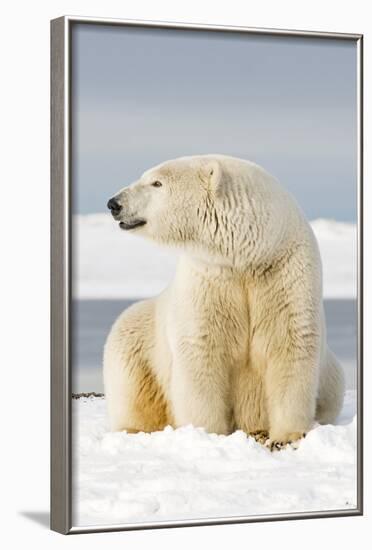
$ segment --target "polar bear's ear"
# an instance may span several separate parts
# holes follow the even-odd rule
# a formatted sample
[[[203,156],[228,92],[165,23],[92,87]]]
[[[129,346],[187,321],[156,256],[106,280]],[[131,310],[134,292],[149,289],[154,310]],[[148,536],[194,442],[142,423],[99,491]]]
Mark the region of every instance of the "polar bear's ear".
[[[213,191],[217,191],[221,180],[222,172],[221,167],[218,161],[214,159],[205,162],[202,166],[199,172],[199,176],[201,180],[204,187],[208,190]]]

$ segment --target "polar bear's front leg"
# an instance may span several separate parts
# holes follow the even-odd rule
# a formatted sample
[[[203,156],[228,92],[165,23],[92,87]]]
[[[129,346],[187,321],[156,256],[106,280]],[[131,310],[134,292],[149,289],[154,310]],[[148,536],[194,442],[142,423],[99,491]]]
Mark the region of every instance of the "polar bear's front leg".
[[[320,257],[313,236],[309,233],[307,241],[299,242],[268,271],[253,295],[253,303],[251,309],[255,315],[254,322],[254,337],[253,348],[261,352],[265,361],[264,380],[267,410],[269,421],[269,438],[275,448],[300,439],[311,428],[315,418],[316,404],[318,393],[321,357],[323,352],[325,333],[322,318],[321,276]]]
[[[171,390],[173,414],[175,425],[179,427],[191,424],[197,427],[204,427],[209,433],[228,434],[232,432],[232,410],[229,401],[230,387],[228,369],[220,361],[218,356],[200,354],[199,346],[190,344],[189,346],[183,346],[183,351],[175,360],[172,367]]]
[[[221,343],[213,342],[215,336],[210,326],[204,329],[200,327],[196,336],[188,336],[186,330],[184,334],[179,336],[173,350],[173,359],[171,379],[171,396],[174,420],[177,427],[192,424],[196,427],[204,427],[209,433],[227,434],[232,432],[232,412],[230,392],[230,384],[231,372],[226,355],[226,350],[222,350]]]
[[[279,448],[284,445],[295,441],[303,437],[311,427],[315,416],[319,370],[319,355],[316,351],[317,343],[317,337],[308,338],[298,333],[294,341],[284,340],[282,350],[274,354],[269,358],[265,380],[267,404],[269,420],[269,437],[273,448]]]
[[[232,433],[231,370],[232,355],[227,344],[225,329],[225,322],[214,308],[217,301],[213,301],[207,314],[200,303],[178,308],[172,320],[170,343],[172,362],[170,382],[170,396],[174,421],[177,427],[192,424],[196,427],[204,427],[208,432],[223,434]]]
[[[213,266],[184,256],[180,261],[167,315],[167,337],[172,360],[170,383],[172,411],[176,426],[191,424],[203,428],[212,433],[227,434],[233,431],[233,404],[232,385],[233,373],[246,359],[248,343],[248,317],[245,291],[241,284],[235,280],[231,270]]]
[[[284,366],[279,363],[270,364],[266,379],[268,408],[270,428],[269,433],[270,441],[274,448],[279,448],[283,445],[293,442],[305,436],[313,423],[315,414],[317,381],[316,374],[317,367],[309,361],[299,360],[289,361]]]

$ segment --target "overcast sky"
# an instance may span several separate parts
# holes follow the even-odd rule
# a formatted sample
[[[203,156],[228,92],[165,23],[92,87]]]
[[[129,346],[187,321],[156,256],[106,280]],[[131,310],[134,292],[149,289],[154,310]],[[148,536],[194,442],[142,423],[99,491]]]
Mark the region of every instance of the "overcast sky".
[[[122,27],[81,24],[73,28],[73,164],[74,212],[84,213],[105,211],[107,199],[120,188],[138,178],[144,170],[167,159],[192,154],[217,153],[233,155],[255,161],[275,175],[287,189],[294,194],[309,219],[323,217],[352,221],[356,220],[356,174],[357,164],[356,101],[356,45],[351,41],[268,36],[260,35]]]

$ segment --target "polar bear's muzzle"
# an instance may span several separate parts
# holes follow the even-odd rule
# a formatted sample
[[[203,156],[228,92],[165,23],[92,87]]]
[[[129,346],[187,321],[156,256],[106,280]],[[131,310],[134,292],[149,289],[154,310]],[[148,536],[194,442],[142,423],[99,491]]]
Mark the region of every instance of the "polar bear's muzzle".
[[[142,226],[146,224],[144,217],[140,215],[139,210],[143,210],[143,194],[139,188],[126,188],[122,190],[108,201],[107,206],[115,220],[118,221],[121,229],[128,230],[134,229]]]
[[[119,221],[119,225],[121,229],[128,230],[145,225],[146,221],[140,218],[128,219],[123,219],[123,207],[114,196],[108,201],[107,206],[111,212],[112,215],[116,221]]]

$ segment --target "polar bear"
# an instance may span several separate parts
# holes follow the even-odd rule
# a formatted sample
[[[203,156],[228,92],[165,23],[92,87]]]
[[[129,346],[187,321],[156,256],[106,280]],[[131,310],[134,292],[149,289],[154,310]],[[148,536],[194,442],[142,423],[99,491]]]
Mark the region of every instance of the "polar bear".
[[[344,377],[338,361],[327,346],[322,296],[322,276],[319,250],[311,228],[293,197],[263,168],[249,161],[222,155],[199,155],[170,160],[146,171],[139,180],[124,188],[108,201],[108,207],[121,228],[165,245],[177,247],[182,252],[173,282],[159,296],[136,303],[123,312],[113,325],[104,348],[104,386],[111,430],[144,431],[151,432],[169,425],[176,427],[192,424],[218,434],[228,434],[239,428],[275,449],[304,437],[314,422],[332,423],[343,405]]]

